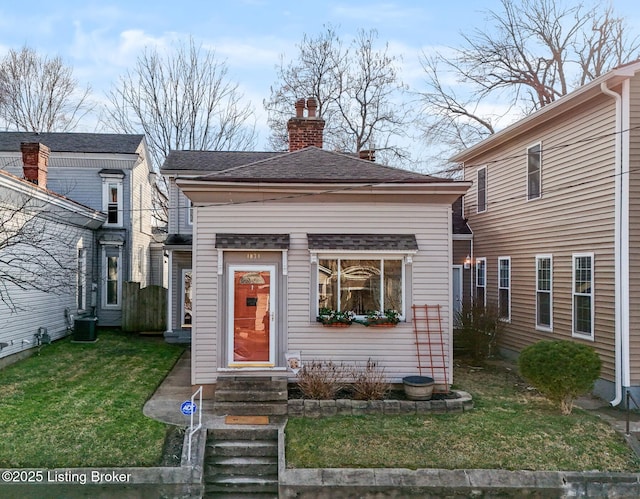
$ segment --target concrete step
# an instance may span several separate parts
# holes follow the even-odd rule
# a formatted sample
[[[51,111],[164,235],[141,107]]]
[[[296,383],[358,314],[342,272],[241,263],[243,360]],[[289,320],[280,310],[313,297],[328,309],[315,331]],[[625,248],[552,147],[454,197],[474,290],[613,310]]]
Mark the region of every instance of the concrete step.
[[[216,390],[231,391],[241,390],[270,391],[287,391],[288,382],[286,378],[278,377],[230,377],[220,376],[216,382]]]
[[[244,440],[235,441],[233,440],[227,440],[223,441],[217,441],[211,444],[207,442],[205,453],[205,458],[216,457],[269,457],[278,456],[278,445],[277,441],[255,440],[256,441]]]
[[[265,426],[239,426],[241,427],[214,428],[207,431],[208,442],[214,443],[215,441],[230,440],[270,440],[277,441],[278,437],[278,429],[276,428]]]
[[[268,475],[277,476],[278,472],[278,459],[276,456],[262,457],[222,457],[218,456],[205,460],[205,480],[209,481],[221,476],[254,476],[258,477]]]
[[[236,476],[232,477],[220,478],[210,482],[206,482],[205,486],[207,494],[219,492],[227,492],[248,494],[249,493],[273,493],[277,494],[278,490],[278,480],[277,476],[262,477],[258,478],[250,476]]]
[[[272,416],[282,416],[288,414],[288,405],[286,401],[269,403],[267,402],[220,402],[214,401],[213,413],[218,416],[227,415],[235,415],[239,416],[246,415],[263,416],[261,415]]]
[[[217,389],[215,393],[215,400],[221,402],[247,402],[280,401],[288,401],[288,391],[286,390],[223,390]]]

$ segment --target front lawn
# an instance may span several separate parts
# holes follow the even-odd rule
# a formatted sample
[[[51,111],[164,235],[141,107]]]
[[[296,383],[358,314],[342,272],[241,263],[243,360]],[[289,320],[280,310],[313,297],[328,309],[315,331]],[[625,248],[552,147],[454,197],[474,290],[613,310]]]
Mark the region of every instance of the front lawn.
[[[183,351],[182,347],[167,344],[161,339],[122,333],[99,331],[97,343],[75,344],[68,338],[43,347],[40,353],[0,370],[0,467],[40,467],[44,468],[69,467],[155,466],[160,462],[167,425],[145,417],[142,412],[143,405],[175,363]]]
[[[640,461],[610,425],[577,408],[571,416],[562,416],[559,410],[526,386],[512,371],[496,366],[479,369],[460,366],[454,371],[456,387],[471,393],[476,408],[466,413],[417,416],[382,416],[336,417],[321,419],[290,418],[286,430],[286,450],[287,466],[294,468],[379,468],[504,469],[509,470],[640,471]]]

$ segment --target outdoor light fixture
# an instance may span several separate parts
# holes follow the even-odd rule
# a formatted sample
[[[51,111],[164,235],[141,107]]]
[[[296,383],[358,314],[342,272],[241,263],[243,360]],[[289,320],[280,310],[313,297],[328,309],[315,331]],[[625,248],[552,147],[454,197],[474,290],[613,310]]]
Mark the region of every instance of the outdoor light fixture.
[[[471,267],[471,259],[470,255],[467,255],[464,261],[464,269],[470,269]]]

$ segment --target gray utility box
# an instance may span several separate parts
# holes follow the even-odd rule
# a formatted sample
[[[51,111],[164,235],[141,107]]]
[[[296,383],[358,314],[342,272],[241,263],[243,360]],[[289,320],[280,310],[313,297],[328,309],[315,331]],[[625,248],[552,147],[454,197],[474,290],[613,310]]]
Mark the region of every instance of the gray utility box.
[[[77,318],[74,320],[74,324],[73,341],[79,341],[91,342],[97,340],[97,317],[84,317],[82,318]]]

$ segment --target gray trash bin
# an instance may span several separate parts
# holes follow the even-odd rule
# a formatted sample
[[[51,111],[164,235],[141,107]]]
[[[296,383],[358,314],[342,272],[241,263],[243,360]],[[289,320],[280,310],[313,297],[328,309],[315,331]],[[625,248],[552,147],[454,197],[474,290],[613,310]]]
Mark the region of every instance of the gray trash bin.
[[[86,317],[82,318],[76,318],[74,321],[74,325],[73,340],[76,341],[88,342],[92,342],[97,340],[97,317]]]

